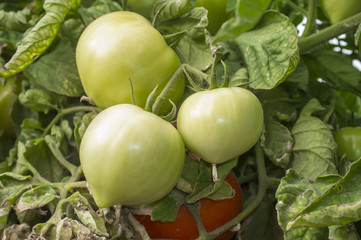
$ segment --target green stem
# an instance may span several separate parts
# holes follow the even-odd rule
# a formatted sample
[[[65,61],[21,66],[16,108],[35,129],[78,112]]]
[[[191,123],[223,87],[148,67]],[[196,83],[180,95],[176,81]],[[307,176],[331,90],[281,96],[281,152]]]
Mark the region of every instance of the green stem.
[[[300,53],[306,53],[321,44],[344,33],[356,28],[361,22],[361,13],[359,13],[338,23],[324,29],[316,33],[310,35],[306,37],[301,37],[299,40],[299,45]]]
[[[77,107],[72,107],[60,110],[58,113],[49,124],[45,130],[44,131],[42,137],[46,137],[44,136],[51,130],[52,126],[56,124],[63,116],[76,112],[84,111],[89,112],[94,110],[96,108],[92,106],[75,106]]]
[[[164,100],[166,100],[166,98],[168,94],[172,88],[175,83],[182,77],[180,76],[184,73],[183,72],[181,65],[172,76],[171,78],[162,90],[160,94],[156,99],[152,107],[152,112],[156,114],[158,114],[160,108]]]
[[[299,11],[304,15],[307,15],[307,11],[304,9],[300,7],[296,4],[290,0],[286,0],[287,4],[293,8]]]
[[[259,143],[257,143],[256,148],[256,156],[258,176],[258,192],[256,197],[250,204],[246,209],[245,209],[238,215],[236,217],[219,228],[209,233],[209,236],[215,237],[227,230],[238,224],[240,222],[253,212],[259,205],[262,201],[264,197],[266,191],[268,187],[268,180],[264,159],[264,154],[262,149]]]
[[[312,33],[314,32],[316,25],[316,9],[317,11],[316,4],[316,0],[309,0],[308,3],[308,7],[307,20],[304,31],[302,35],[302,37],[304,37],[308,36]]]
[[[72,175],[74,174],[77,168],[77,167],[68,161],[63,155],[57,146],[52,141],[52,140],[48,138],[53,138],[49,135],[45,137],[45,142],[46,140],[47,145],[54,156],[62,166],[66,168]]]

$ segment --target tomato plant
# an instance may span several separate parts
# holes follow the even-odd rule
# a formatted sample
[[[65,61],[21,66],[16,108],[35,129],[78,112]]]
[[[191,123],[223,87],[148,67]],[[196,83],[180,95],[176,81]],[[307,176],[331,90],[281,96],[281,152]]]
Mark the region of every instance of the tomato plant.
[[[0,83],[0,120],[1,118],[0,125],[0,136],[1,134],[1,130],[7,136],[12,137],[16,136],[15,135],[14,124],[11,118],[11,113],[13,106],[14,102],[15,102],[18,96],[18,92],[19,88],[17,85],[16,80],[15,78],[10,78],[6,79],[5,85],[4,85]]]
[[[127,3],[127,5],[130,9],[132,11],[140,14],[148,19],[152,18],[151,17],[152,8],[156,0],[128,0]]]
[[[337,23],[347,18],[352,16],[357,13],[361,11],[361,1],[359,0],[349,0],[345,1],[333,0],[320,0],[320,4],[322,8],[333,24]]]
[[[196,0],[195,3],[195,7],[203,7],[208,10],[208,14],[207,16],[208,20],[208,24],[207,28],[211,34],[216,34],[219,29],[225,21],[227,21],[230,16],[230,14],[226,12],[226,8],[227,6],[228,0]]]
[[[98,107],[105,108],[122,103],[132,103],[132,90],[135,102],[139,106],[144,107],[148,96],[153,89],[158,86],[157,93],[158,95],[180,65],[179,59],[175,52],[168,46],[160,33],[142,16],[136,13],[123,11],[119,11],[104,15],[95,20],[85,29],[80,38],[76,50],[76,61],[78,70],[85,92],[93,101]],[[182,95],[184,86],[184,76],[173,86],[168,95],[173,102],[177,103]],[[169,110],[171,106],[170,102],[166,100],[161,112]]]
[[[243,88],[234,87],[230,88],[221,88],[194,93],[186,99],[180,107],[177,119],[177,127],[184,140],[185,144],[190,150],[201,158],[211,163],[222,163],[240,155],[249,150],[257,141],[260,136],[263,126],[263,109],[257,97],[251,92]]]
[[[336,142],[338,146],[337,153],[340,157],[344,155],[349,159],[352,161],[355,161],[361,158],[361,128],[357,127],[345,127],[335,131],[334,136]]]
[[[231,199],[218,200],[214,200],[207,198],[200,199],[200,217],[206,231],[211,232],[237,216],[242,211],[242,192],[236,176],[234,172],[230,172],[225,179],[231,186],[234,190],[234,195]],[[151,238],[182,239],[196,239],[199,235],[195,220],[190,212],[185,205],[182,205],[179,210],[175,221],[171,222],[152,221],[150,215],[135,215],[135,218],[144,225],[148,233]],[[230,229],[216,238],[218,240],[228,240],[232,238],[234,234]]]
[[[81,165],[95,200],[99,207],[108,207],[116,204],[135,205],[153,202],[165,196],[176,184],[181,174],[184,162],[185,152],[183,140],[175,128],[168,122],[151,113],[131,104],[120,104],[108,108],[98,114],[88,127],[81,142],[80,151]]]

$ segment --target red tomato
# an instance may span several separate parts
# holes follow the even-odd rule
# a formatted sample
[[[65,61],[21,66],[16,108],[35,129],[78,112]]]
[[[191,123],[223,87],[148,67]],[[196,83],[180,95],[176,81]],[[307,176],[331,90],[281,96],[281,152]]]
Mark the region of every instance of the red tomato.
[[[232,172],[224,179],[231,185],[235,192],[234,198],[229,199],[219,200],[215,200],[204,198],[200,200],[201,207],[200,208],[200,217],[207,232],[211,232],[237,216],[242,210],[242,195],[240,186],[238,183],[236,175]],[[199,235],[195,220],[188,209],[183,204],[179,210],[176,220],[172,222],[151,221],[150,215],[135,215],[135,217],[140,223],[144,225],[151,239],[152,238],[160,238],[184,240],[189,240],[198,238]],[[229,240],[236,234],[230,230],[228,230],[216,238],[216,240]]]

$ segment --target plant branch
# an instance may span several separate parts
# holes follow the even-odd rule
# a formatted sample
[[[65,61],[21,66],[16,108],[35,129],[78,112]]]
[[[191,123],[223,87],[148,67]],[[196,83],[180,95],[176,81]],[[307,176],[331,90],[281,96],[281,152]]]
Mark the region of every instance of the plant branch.
[[[344,33],[356,28],[361,22],[361,13],[359,13],[338,23],[324,29],[316,33],[310,35],[306,37],[301,37],[299,40],[299,45],[300,53],[306,53],[308,52],[319,45],[323,43]]]
[[[308,3],[308,7],[307,20],[304,31],[302,35],[302,37],[305,37],[310,35],[310,34],[314,32],[316,25],[316,0],[309,0]]]
[[[45,130],[44,131],[42,137],[44,137],[50,131],[51,127],[57,123],[62,117],[68,114],[70,114],[76,112],[84,111],[89,112],[94,110],[96,108],[92,106],[75,106],[77,107],[72,107],[60,110],[58,113],[49,124]]]
[[[290,0],[286,0],[286,1],[288,5],[302,13],[303,15],[307,15],[307,11],[304,9],[300,7],[296,4]]]
[[[258,176],[258,192],[255,198],[246,209],[245,209],[238,215],[233,219],[222,226],[211,232],[210,232],[208,236],[212,236],[213,237],[217,236],[227,230],[236,225],[244,219],[254,211],[259,205],[262,201],[264,197],[266,191],[269,185],[268,184],[268,180],[264,159],[264,154],[262,149],[259,143],[257,143],[256,148],[256,156]]]

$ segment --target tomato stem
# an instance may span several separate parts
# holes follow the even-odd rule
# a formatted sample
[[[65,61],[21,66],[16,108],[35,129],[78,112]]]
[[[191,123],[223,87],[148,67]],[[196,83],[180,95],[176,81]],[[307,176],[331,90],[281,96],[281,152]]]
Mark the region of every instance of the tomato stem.
[[[296,4],[290,0],[286,0],[286,2],[288,5],[302,13],[302,14],[307,16],[307,11],[304,9],[300,7]]]
[[[54,156],[62,166],[66,168],[71,174],[74,174],[77,168],[77,167],[68,161],[63,155],[57,146],[56,145],[58,144],[53,143],[50,139],[49,141],[50,136],[46,136],[45,139],[45,141],[50,150]]]
[[[304,37],[308,36],[312,33],[313,33],[316,27],[316,21],[315,23],[316,17],[316,0],[309,0],[308,3],[308,12],[306,16],[307,16],[307,20],[304,31],[303,32],[302,37]]]
[[[58,113],[49,124],[42,134],[42,137],[46,137],[44,136],[51,130],[52,126],[56,124],[62,117],[68,114],[74,113],[77,112],[84,111],[88,112],[96,110],[96,108],[92,106],[77,106],[68,108],[65,109],[61,109]]]
[[[299,44],[300,53],[303,54],[308,52],[319,45],[323,43],[344,33],[356,28],[361,22],[361,13],[359,13],[342,21],[338,23],[328,27],[318,32],[312,34],[306,37],[300,37],[298,46]]]
[[[156,98],[154,103],[152,107],[152,111],[154,114],[158,114],[160,108],[163,102],[166,98],[169,92],[175,83],[180,79],[182,74],[183,74],[183,70],[181,66],[175,71],[171,78],[162,90],[158,97]]]
[[[258,142],[255,148],[256,148],[256,158],[258,174],[258,191],[256,196],[254,200],[250,203],[246,209],[245,209],[238,215],[230,221],[213,231],[208,234],[208,236],[212,236],[213,237],[217,236],[225,231],[230,228],[236,225],[243,220],[253,212],[259,205],[262,201],[264,197],[266,191],[269,185],[268,183],[268,179],[266,171],[264,154],[259,142]]]

